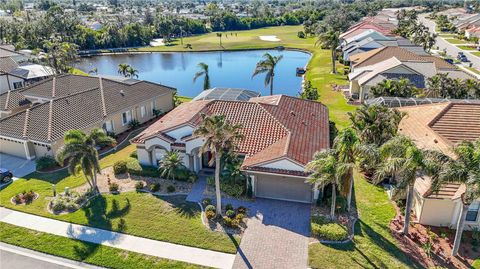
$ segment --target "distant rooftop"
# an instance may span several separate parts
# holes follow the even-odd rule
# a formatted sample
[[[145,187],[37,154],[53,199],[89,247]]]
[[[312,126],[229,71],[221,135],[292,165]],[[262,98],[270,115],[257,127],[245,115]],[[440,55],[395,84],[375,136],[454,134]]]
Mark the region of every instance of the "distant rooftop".
[[[232,88],[226,88],[217,87],[203,91],[193,99],[194,101],[201,100],[217,100],[238,101],[247,101],[251,98],[260,96],[260,93],[244,89]]]

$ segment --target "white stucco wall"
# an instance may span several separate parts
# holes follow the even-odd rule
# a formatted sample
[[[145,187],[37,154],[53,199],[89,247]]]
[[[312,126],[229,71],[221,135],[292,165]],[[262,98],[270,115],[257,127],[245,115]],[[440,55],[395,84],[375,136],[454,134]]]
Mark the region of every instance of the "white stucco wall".
[[[152,165],[151,161],[150,160],[150,154],[146,149],[137,147],[137,154],[139,163],[143,165]]]
[[[169,142],[167,142],[164,140],[157,137],[153,137],[145,141],[145,148],[149,150],[153,147],[157,146],[164,147],[165,149],[170,151],[171,150],[171,146]]]
[[[168,132],[166,132],[166,134],[177,139],[178,140],[183,137],[192,134],[194,130],[191,126],[183,126],[178,128],[177,128]]]
[[[7,92],[10,88],[12,91],[14,88],[13,83],[17,82],[21,82],[25,81],[23,79],[12,76],[8,76],[8,80],[6,75],[0,75],[0,94]],[[10,82],[10,87],[9,89],[8,81]]]

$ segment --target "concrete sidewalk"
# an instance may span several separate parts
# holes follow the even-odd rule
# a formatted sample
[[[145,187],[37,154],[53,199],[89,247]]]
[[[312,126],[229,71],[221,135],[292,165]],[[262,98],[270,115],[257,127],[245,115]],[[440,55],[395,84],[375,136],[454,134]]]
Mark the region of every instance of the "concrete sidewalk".
[[[103,245],[140,253],[157,257],[217,268],[231,268],[235,259],[235,255],[185,246],[119,233],[65,222],[20,212],[1,207],[0,210],[0,221],[14,225],[38,231],[79,240]]]

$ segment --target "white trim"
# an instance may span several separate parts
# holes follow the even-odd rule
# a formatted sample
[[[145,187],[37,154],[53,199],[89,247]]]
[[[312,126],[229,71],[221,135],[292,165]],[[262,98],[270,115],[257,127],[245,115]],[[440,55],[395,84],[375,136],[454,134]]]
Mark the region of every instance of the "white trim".
[[[277,176],[285,176],[290,177],[301,178],[306,180],[308,177],[303,176],[299,176],[286,174],[275,173],[263,172],[248,170],[241,170],[247,172],[247,173],[258,174],[272,175]]]

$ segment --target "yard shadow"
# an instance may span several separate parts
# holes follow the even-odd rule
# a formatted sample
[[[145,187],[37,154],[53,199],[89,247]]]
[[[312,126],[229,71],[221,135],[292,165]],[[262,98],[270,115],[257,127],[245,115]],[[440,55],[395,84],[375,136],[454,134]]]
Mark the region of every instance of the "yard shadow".
[[[235,246],[235,247],[237,250],[237,255],[239,255],[247,268],[252,269],[253,269],[253,267],[249,261],[247,257],[238,243],[238,242],[233,235],[229,234],[227,234],[230,239]]]
[[[191,218],[196,217],[194,216],[200,212],[200,211],[198,207],[198,204],[190,202],[188,202],[185,200],[187,196],[182,194],[183,195],[164,196],[158,195],[154,195],[154,197],[161,200],[165,202],[178,214],[183,217],[187,218]]]

